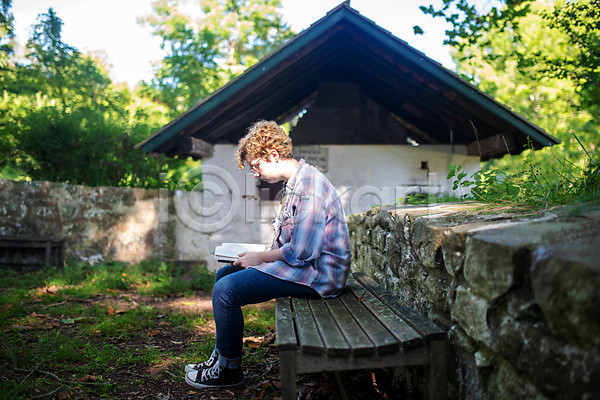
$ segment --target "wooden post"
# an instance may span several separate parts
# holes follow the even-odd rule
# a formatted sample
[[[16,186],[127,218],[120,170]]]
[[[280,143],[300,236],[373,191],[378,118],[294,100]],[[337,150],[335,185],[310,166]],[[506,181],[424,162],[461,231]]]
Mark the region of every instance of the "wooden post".
[[[212,156],[213,152],[213,145],[203,140],[193,137],[180,137],[177,141],[178,153],[191,156],[197,159],[198,158],[202,159],[203,158]]]
[[[280,376],[282,396],[282,400],[297,400],[296,373],[296,353],[295,349],[290,351],[279,351],[280,365]]]
[[[445,344],[445,340],[436,340],[429,343],[430,350],[429,379],[428,385],[429,393],[429,400],[441,400],[446,399],[447,382],[446,371],[447,366],[446,363]]]

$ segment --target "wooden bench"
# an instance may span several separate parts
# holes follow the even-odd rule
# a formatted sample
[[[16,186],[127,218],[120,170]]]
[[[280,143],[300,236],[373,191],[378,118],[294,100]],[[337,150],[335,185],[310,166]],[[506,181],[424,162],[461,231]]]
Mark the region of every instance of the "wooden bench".
[[[349,277],[347,286],[338,298],[323,300],[316,300],[281,298],[276,299],[276,346],[279,352],[282,393],[283,400],[297,399],[296,374],[334,371],[339,384],[341,379],[336,371],[419,365],[429,365],[429,379],[428,390],[430,399],[444,399],[446,395],[445,333],[420,314],[398,303],[395,297],[382,289],[371,279],[362,274],[355,274]]]
[[[65,259],[64,239],[59,240],[51,239],[38,239],[10,237],[0,237],[0,263],[8,265],[40,265],[47,264],[64,265]],[[24,253],[32,250],[44,256],[39,260],[42,262],[33,262],[24,257]]]

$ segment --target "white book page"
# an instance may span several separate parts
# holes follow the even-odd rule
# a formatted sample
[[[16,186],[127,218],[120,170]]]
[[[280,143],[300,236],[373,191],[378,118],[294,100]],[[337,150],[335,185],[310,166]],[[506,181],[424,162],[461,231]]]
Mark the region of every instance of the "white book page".
[[[265,244],[238,243],[224,243],[215,248],[214,258],[220,261],[234,261],[238,259],[238,254],[245,252],[250,252],[263,251],[267,248]]]

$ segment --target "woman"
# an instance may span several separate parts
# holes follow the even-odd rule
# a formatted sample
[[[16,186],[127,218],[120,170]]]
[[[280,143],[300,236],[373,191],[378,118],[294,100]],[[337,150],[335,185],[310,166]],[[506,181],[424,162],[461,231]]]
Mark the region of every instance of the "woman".
[[[238,167],[242,170],[246,163],[255,176],[270,183],[285,181],[285,188],[280,209],[275,221],[275,236],[270,251],[241,253],[239,260],[218,270],[212,294],[213,309],[216,326],[216,346],[210,358],[203,363],[186,365],[186,382],[195,388],[222,387],[237,385],[243,382],[243,372],[241,367],[243,334],[243,321],[242,306],[267,301],[278,297],[325,298],[338,296],[345,284],[350,266],[349,238],[345,214],[334,187],[322,173],[303,160],[298,161],[293,156],[291,139],[275,121],[258,121],[249,128],[246,135],[239,142],[237,155]]]

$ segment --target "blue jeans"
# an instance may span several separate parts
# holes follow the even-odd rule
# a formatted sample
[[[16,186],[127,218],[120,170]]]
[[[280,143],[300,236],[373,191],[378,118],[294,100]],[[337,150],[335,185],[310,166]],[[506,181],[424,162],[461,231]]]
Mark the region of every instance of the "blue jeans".
[[[252,268],[245,268],[228,265],[218,270],[216,274],[216,279],[212,294],[212,301],[216,330],[216,349],[219,354],[219,362],[222,367],[236,368],[241,364],[244,322],[241,307],[248,304],[254,304],[264,302],[279,297],[314,298],[320,298],[319,294],[313,289],[307,286],[280,279]]]

